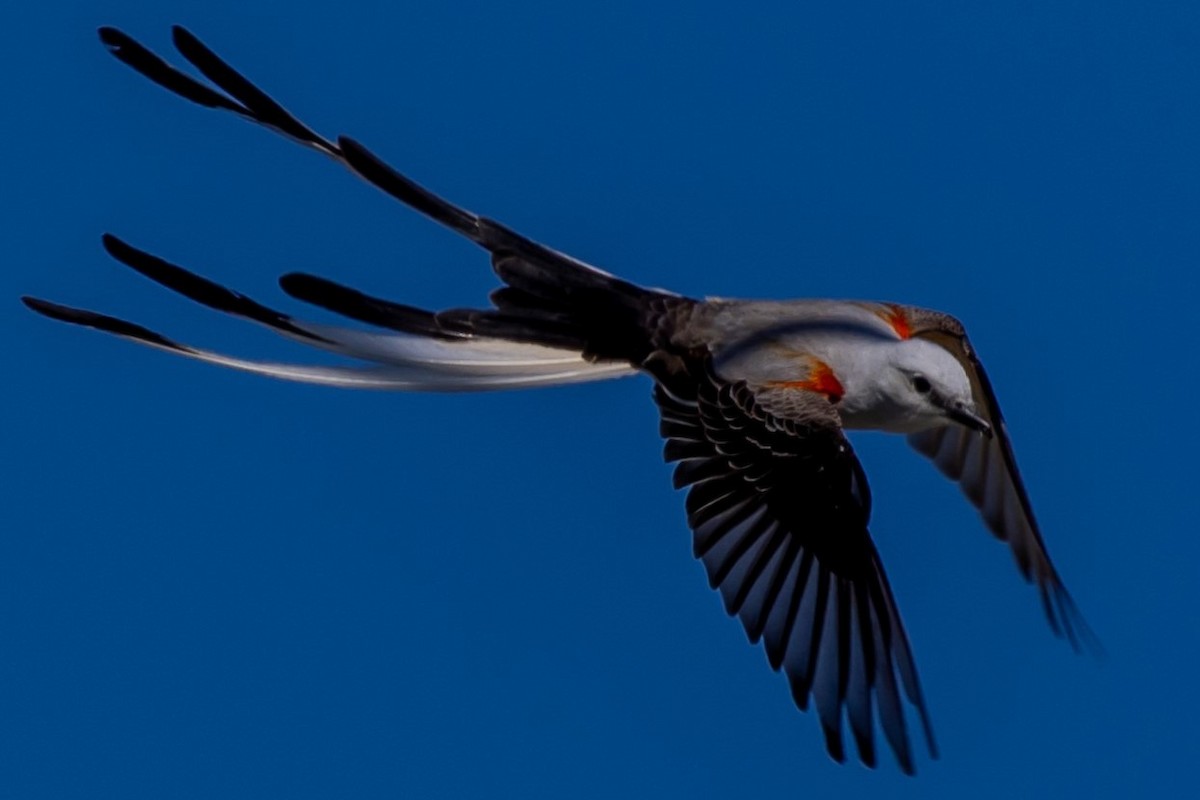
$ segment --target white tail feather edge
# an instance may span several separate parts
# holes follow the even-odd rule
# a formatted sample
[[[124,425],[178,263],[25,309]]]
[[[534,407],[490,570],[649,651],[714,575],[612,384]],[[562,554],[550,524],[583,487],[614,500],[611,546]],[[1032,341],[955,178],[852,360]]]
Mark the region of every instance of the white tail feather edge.
[[[177,349],[135,337],[123,337],[151,347],[219,366],[289,381],[356,389],[440,392],[468,392],[552,386],[599,380],[637,374],[629,364],[588,362],[575,352],[495,339],[467,339],[460,341],[444,341],[404,334],[379,334],[317,324],[299,323],[295,325],[330,341],[326,344],[291,335],[287,337],[346,356],[376,362],[371,367],[303,365],[243,359],[185,345]]]
[[[495,371],[507,373],[524,368],[531,374],[558,371],[565,367],[576,367],[589,364],[577,352],[538,345],[488,338],[444,340],[403,333],[380,333],[292,320],[293,325],[331,343],[325,344],[294,336],[288,336],[307,345],[320,347],[346,356],[393,365],[422,365],[429,368],[455,372],[475,370],[481,375]]]

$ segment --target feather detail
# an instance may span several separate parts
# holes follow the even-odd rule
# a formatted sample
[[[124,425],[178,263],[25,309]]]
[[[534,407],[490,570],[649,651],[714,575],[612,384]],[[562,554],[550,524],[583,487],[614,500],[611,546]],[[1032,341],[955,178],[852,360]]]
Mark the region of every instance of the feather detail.
[[[320,325],[294,324],[317,333],[329,344],[315,344],[343,355],[376,362],[372,365],[346,366],[305,365],[244,359],[183,344],[139,325],[99,313],[28,297],[21,299],[32,310],[56,320],[99,330],[154,348],[215,365],[289,381],[357,389],[440,392],[473,392],[561,385],[636,374],[632,366],[616,363],[593,364],[573,353],[538,346],[492,340],[473,340],[461,343],[439,341],[401,334],[385,335]]]
[[[909,320],[902,307],[896,304],[889,303],[884,305],[884,309],[880,313],[881,318],[889,324],[895,332],[898,337],[903,340],[910,338],[913,334],[912,328]]]

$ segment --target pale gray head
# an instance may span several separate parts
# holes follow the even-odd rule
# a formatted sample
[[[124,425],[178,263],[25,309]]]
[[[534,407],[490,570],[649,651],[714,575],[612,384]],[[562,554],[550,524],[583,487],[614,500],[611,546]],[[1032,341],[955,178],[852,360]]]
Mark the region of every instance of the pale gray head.
[[[956,423],[990,435],[991,427],[978,413],[970,380],[962,364],[949,351],[930,341],[914,337],[861,352],[854,369],[854,390],[847,384],[848,392],[840,412],[847,427],[868,428],[905,433]]]
[[[987,434],[991,434],[991,426],[978,413],[971,383],[963,366],[955,356],[939,345],[921,338],[912,338],[898,343],[891,351],[890,370],[884,382],[885,390],[894,402],[907,410],[908,422],[916,429],[941,425],[951,422],[958,423]]]

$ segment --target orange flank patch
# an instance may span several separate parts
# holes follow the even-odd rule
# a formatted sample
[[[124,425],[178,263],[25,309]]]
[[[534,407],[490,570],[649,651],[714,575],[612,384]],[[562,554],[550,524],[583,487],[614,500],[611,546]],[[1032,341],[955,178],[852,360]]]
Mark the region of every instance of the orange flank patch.
[[[816,358],[809,358],[811,365],[808,377],[804,380],[792,381],[773,381],[770,385],[775,387],[797,389],[815,392],[826,395],[832,403],[840,402],[845,393],[844,387],[828,364]]]
[[[909,320],[901,307],[894,304],[885,304],[884,308],[877,312],[880,317],[890,325],[900,339],[907,339],[911,337],[912,332]]]

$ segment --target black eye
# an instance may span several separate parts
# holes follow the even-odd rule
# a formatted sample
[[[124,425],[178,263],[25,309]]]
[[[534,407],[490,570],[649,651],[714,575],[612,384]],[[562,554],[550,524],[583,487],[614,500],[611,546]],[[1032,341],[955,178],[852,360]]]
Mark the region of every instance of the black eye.
[[[923,376],[917,375],[912,378],[912,383],[913,387],[918,393],[925,394],[929,393],[932,387],[929,381]]]

